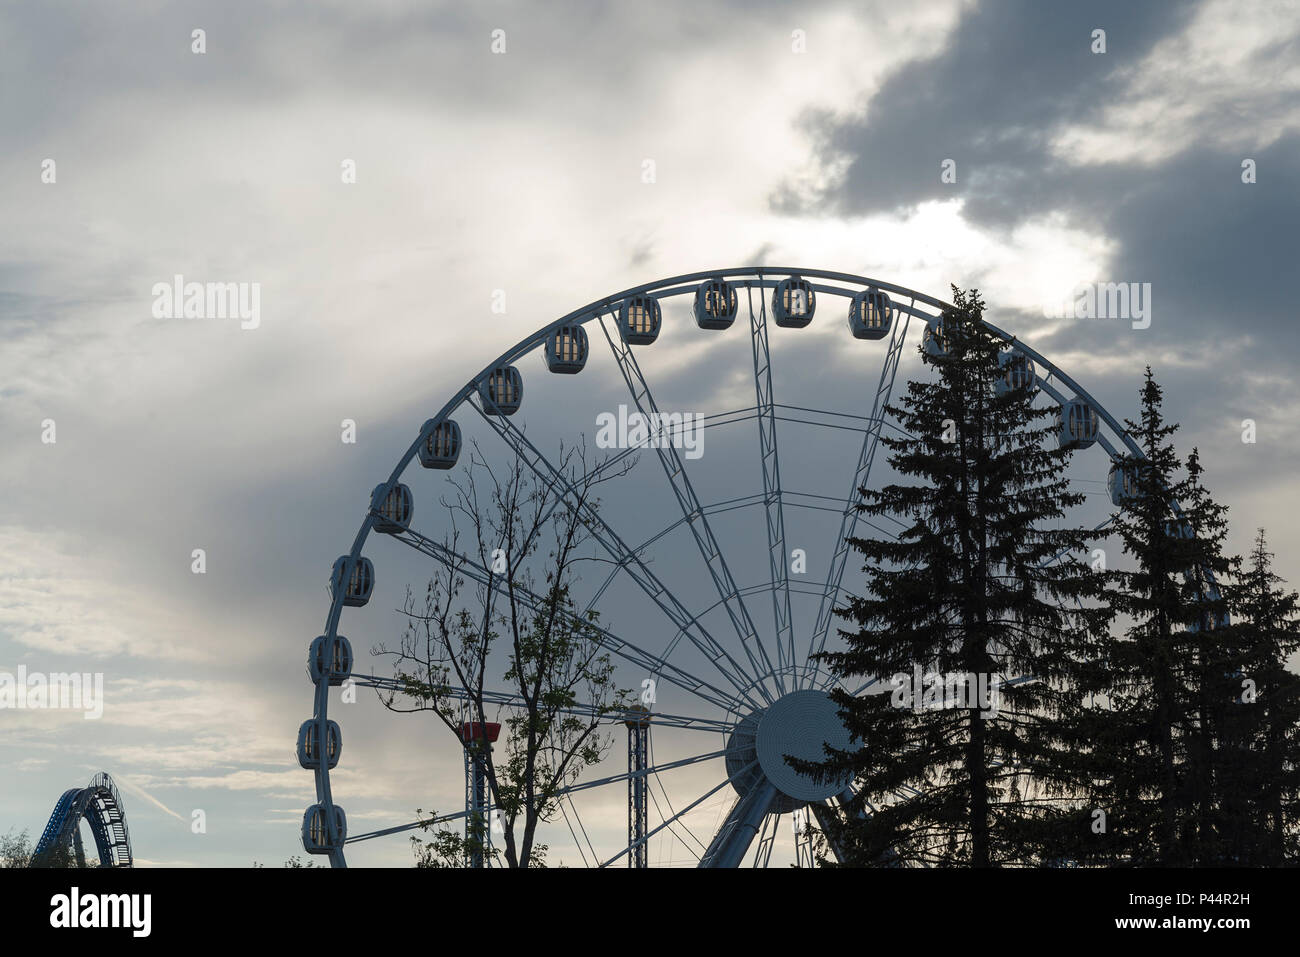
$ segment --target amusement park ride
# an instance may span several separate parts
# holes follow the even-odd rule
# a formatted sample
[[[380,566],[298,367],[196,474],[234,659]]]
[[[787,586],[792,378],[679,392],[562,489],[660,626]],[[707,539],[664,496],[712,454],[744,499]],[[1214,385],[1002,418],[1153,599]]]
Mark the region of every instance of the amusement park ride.
[[[88,823],[95,842],[100,868],[128,868],[133,866],[132,850],[122,802],[116,786],[109,775],[101,772],[93,777],[86,787],[69,789],[60,797],[33,854],[32,867],[56,863],[86,867],[86,857],[80,826],[83,819]],[[60,854],[67,854],[66,861],[59,861]]]
[[[616,530],[617,516],[586,509],[583,520],[614,569],[591,603],[594,607],[615,576],[624,576],[656,606],[672,638],[662,649],[598,627],[602,649],[621,662],[693,699],[710,716],[638,708],[603,716],[613,727],[623,723],[628,741],[626,772],[572,785],[567,792],[627,784],[627,843],[597,857],[597,864],[647,867],[648,840],[729,786],[735,801],[698,857],[705,868],[768,864],[780,814],[822,822],[842,813],[853,792],[851,780],[818,781],[794,771],[785,758],[822,759],[825,744],[845,749],[851,741],[828,694],[835,682],[815,656],[826,648],[853,538],[859,531],[858,490],[868,485],[883,428],[899,428],[887,411],[908,332],[918,323],[923,350],[942,355],[944,300],[866,277],[812,269],[745,267],[682,275],[630,288],[587,304],[534,332],[489,364],[427,420],[374,494],[351,548],[333,564],[331,598],[323,633],[311,643],[307,664],[315,688],[314,713],[299,729],[298,762],[315,775],[316,801],[303,816],[304,849],[345,867],[347,845],[420,828],[417,822],[352,834],[330,779],[342,756],[341,726],[330,717],[331,690],[348,682],[385,691],[401,690],[394,678],[357,673],[341,619],[367,606],[376,585],[376,566],[365,550],[387,538],[488,587],[493,578],[476,558],[413,526],[415,494],[402,480],[409,466],[455,470],[466,442],[457,416],[477,416],[523,467],[576,503],[576,487],[515,422],[524,406],[523,358],[539,351],[550,374],[572,376],[587,368],[594,338],[604,338],[636,410],[650,418],[661,411],[634,351],[653,346],[665,324],[665,302],[688,296],[699,336],[725,330],[747,313],[755,404],[721,417],[723,424],[756,419],[762,487],[749,496],[704,504],[677,448],[668,442],[653,444],[680,512],[668,527],[688,531],[708,576],[710,607],[688,607],[660,577],[642,546],[632,548]],[[803,329],[838,299],[846,344],[879,342],[880,370],[873,393],[851,381],[839,390],[844,407],[838,411],[781,405],[774,396],[769,327]],[[1005,344],[998,390],[1036,388],[1058,408],[1057,441],[1081,450],[1094,448],[1108,456],[1108,494],[1116,504],[1134,490],[1132,473],[1117,463],[1141,453],[1117,420],[1065,372],[1023,342],[989,325]],[[782,484],[776,422],[791,420],[840,429],[848,422],[862,435],[854,469],[836,499],[813,504]],[[839,522],[825,579],[814,585],[792,580],[787,561],[786,514],[795,507],[819,507]],[[746,506],[763,510],[769,581],[739,585],[710,520],[725,511]],[[650,780],[674,767],[721,759],[726,773],[712,789],[651,828],[647,814]],[[485,822],[492,811],[479,754],[494,741],[499,725],[464,724],[466,807],[438,819]],[[721,747],[705,746],[686,759],[652,765],[652,728],[721,734]],[[708,667],[680,665],[673,654],[684,642],[695,647]],[[749,607],[760,594],[769,596],[771,621],[758,628]],[[817,613],[800,626],[790,596],[804,596]],[[519,705],[517,695],[489,692],[486,703],[504,708]],[[544,599],[518,587],[531,609]],[[809,860],[809,850],[796,843],[798,861]],[[452,688],[451,696],[469,700],[469,690]],[[599,713],[577,704],[574,713]]]

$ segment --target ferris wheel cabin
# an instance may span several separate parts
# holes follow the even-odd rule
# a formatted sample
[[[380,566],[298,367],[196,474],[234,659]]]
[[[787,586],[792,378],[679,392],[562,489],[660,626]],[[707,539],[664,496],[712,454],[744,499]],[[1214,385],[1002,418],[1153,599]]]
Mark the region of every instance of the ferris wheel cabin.
[[[1081,449],[1092,446],[1097,440],[1100,424],[1097,412],[1083,399],[1076,397],[1068,400],[1057,414],[1056,422],[1059,446]]]
[[[325,733],[326,745],[323,750],[320,745],[320,725],[316,719],[309,719],[300,726],[297,744],[298,759],[301,767],[310,770],[320,767],[323,756],[325,762],[325,766],[332,770],[336,767],[341,751],[341,731],[339,726],[334,720],[327,720]]]
[[[514,365],[494,369],[480,382],[478,388],[484,412],[489,415],[511,416],[518,411],[522,403],[523,389],[522,376]]]
[[[627,298],[623,301],[620,311],[618,324],[622,338],[628,345],[651,345],[658,337],[662,323],[662,310],[658,300],[651,296],[639,295]]]
[[[418,447],[417,452],[422,468],[445,470],[453,468],[456,464],[461,446],[461,432],[457,423],[450,419],[439,421],[432,419],[426,421],[421,430],[422,440]]]
[[[408,530],[413,514],[413,496],[410,488],[404,484],[398,483],[392,486],[380,485],[373,490],[371,501],[371,510],[378,513],[373,526],[376,531],[389,534],[396,534]]]
[[[341,685],[350,675],[351,665],[353,660],[350,642],[343,636],[320,636],[312,641],[309,653],[309,669],[314,683],[326,679],[331,686]]]
[[[329,853],[331,849],[325,809],[322,804],[314,804],[305,811],[302,827],[302,840],[304,848],[308,853],[319,854]],[[342,808],[336,806],[332,807],[334,823],[340,845],[346,838],[346,816]]]
[[[892,302],[887,294],[878,290],[870,289],[856,294],[851,301],[848,314],[848,324],[854,338],[869,340],[879,340],[887,336],[891,329],[893,314]]]
[[[729,328],[735,320],[738,310],[738,297],[735,288],[724,280],[712,279],[700,284],[695,293],[693,311],[698,328],[712,330],[721,330]]]
[[[545,361],[550,372],[560,374],[576,374],[582,370],[588,357],[589,347],[587,334],[583,326],[574,324],[564,326],[552,333],[545,342]]]
[[[944,336],[942,318],[936,318],[927,322],[923,332],[922,349],[926,354],[936,358],[941,358],[948,355],[948,348]]]
[[[350,562],[350,556],[341,556],[334,564],[331,577],[331,594],[338,594],[340,587],[344,588],[342,602],[345,606],[362,607],[368,603],[372,593],[375,579],[373,563],[366,557],[359,557],[355,563]]]
[[[1136,463],[1130,462],[1115,462],[1111,467],[1108,474],[1107,483],[1109,495],[1113,505],[1117,507],[1121,506],[1126,502],[1136,498],[1138,494],[1138,468]]]
[[[802,328],[807,326],[811,321],[815,312],[816,300],[812,284],[803,278],[795,276],[780,281],[774,290],[772,304],[775,321],[778,326],[789,328]]]
[[[998,356],[999,370],[995,385],[995,393],[1000,396],[1016,391],[1033,389],[1036,384],[1036,372],[1033,362],[1024,354],[1017,352],[1003,352]]]

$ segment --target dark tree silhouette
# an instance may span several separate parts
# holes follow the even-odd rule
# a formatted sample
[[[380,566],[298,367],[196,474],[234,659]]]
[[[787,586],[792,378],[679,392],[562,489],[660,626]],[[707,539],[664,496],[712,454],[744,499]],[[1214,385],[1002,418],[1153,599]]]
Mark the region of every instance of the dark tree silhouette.
[[[1300,676],[1287,668],[1288,661],[1300,647],[1300,599],[1274,572],[1263,529],[1259,529],[1235,594],[1234,625],[1241,634],[1242,660],[1239,674],[1237,720],[1230,724],[1225,758],[1229,800],[1224,809],[1226,850],[1232,862],[1265,866],[1292,865],[1300,854],[1295,831],[1300,788]]]
[[[864,680],[895,684],[893,693],[834,694],[850,732],[865,746],[804,767],[825,774],[852,772],[858,783],[857,800],[834,836],[852,864],[924,862],[981,867],[1036,862],[1052,807],[1050,763],[1063,751],[1059,715],[1110,613],[1095,602],[1103,579],[1074,556],[1087,552],[1097,537],[1088,528],[1056,527],[1083,495],[1070,490],[1065,473],[1072,449],[1057,447],[1052,408],[1035,407],[1036,388],[996,389],[1003,343],[980,323],[984,305],[978,294],[953,290],[955,308],[943,312],[939,354],[921,353],[937,377],[910,383],[894,414],[907,436],[882,438],[894,470],[914,482],[861,490],[863,515],[893,517],[903,528],[896,540],[854,538],[851,547],[865,559],[866,591],[837,612],[857,628],[841,632],[847,648],[822,655],[832,672],[851,686]],[[934,675],[993,684],[995,699],[919,703],[906,694],[916,670]],[[921,793],[905,801],[889,803],[890,794],[912,788]],[[1036,680],[998,688],[1001,677],[1033,676]]]

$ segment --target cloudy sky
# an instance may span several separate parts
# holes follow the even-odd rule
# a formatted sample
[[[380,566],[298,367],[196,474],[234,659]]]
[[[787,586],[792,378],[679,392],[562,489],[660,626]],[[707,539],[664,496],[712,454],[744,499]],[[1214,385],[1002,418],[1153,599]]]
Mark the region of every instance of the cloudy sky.
[[[297,726],[312,713],[305,650],[325,619],[329,563],[349,548],[369,498],[428,416],[497,354],[578,305],[645,281],[703,269],[768,263],[845,271],[945,296],[951,283],[982,290],[992,320],[1051,358],[1119,417],[1132,416],[1143,366],[1155,368],[1184,452],[1199,446],[1212,488],[1231,508],[1237,549],[1266,525],[1281,575],[1300,583],[1295,362],[1300,346],[1293,291],[1300,215],[1300,5],[1295,2],[1096,3],[1072,7],[1034,2],[546,4],[321,3],[7,3],[0,6],[0,458],[0,670],[103,672],[106,701],[101,720],[61,711],[0,712],[0,829],[40,831],[59,793],[106,769],[122,784],[139,864],[244,866],[301,853],[296,830],[314,789],[292,755]],[[411,820],[415,807],[455,810],[463,798],[459,755],[428,720],[388,714],[366,695],[341,718],[347,743],[334,788],[355,832]],[[659,406],[713,413],[754,403],[745,332],[704,339],[679,309],[644,364],[660,384]],[[847,339],[839,313],[774,339],[776,375],[795,401],[862,414],[882,356]],[[526,366],[529,426],[548,441],[592,435],[595,412],[626,400],[609,356],[576,380],[546,381],[537,360]],[[260,322],[158,316],[154,285],[185,280],[260,284]],[[1151,326],[1044,315],[1087,282],[1151,283]],[[348,626],[368,671],[370,645],[397,637],[393,605],[428,569],[374,554],[384,592]],[[712,443],[701,499],[759,481],[752,434]],[[853,443],[819,453],[790,436],[792,483],[836,467],[828,494],[851,478]],[[625,820],[618,787],[581,805],[594,845],[613,850]],[[609,503],[634,529],[647,521],[638,496],[665,495],[656,462]],[[716,765],[671,773],[666,792],[680,808],[718,782]],[[356,846],[353,864],[409,864],[401,838]],[[438,489],[427,473],[411,477],[427,531],[439,529]],[[810,539],[810,564],[826,563],[825,529],[799,517],[786,536]],[[729,802],[724,790],[689,819],[704,841]],[[689,842],[655,842],[651,861],[690,863]],[[553,862],[582,862],[566,831],[555,829]],[[690,578],[688,538],[659,562]],[[739,562],[736,578],[750,584],[766,569]],[[745,543],[760,515],[726,529]],[[357,422],[357,442],[341,442],[342,420]],[[192,573],[193,550],[205,550],[206,574]],[[194,810],[205,811],[207,833],[191,833]],[[1257,442],[1241,441],[1246,418],[1257,422]],[[665,755],[692,746],[664,735]],[[619,772],[619,744],[602,773]]]

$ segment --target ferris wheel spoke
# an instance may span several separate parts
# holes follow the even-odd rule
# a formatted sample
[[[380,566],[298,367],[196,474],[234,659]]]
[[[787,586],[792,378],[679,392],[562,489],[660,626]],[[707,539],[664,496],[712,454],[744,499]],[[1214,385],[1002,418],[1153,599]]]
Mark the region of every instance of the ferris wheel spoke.
[[[768,868],[775,838],[779,825],[779,815],[775,813],[770,813],[764,816],[758,837],[758,848],[754,857],[753,868]]]
[[[579,486],[590,484],[632,455],[642,450],[643,446],[639,444],[621,450],[598,463],[585,473]],[[751,407],[707,415],[703,417],[701,428],[708,429],[747,421],[754,417],[755,410]],[[650,432],[645,444],[650,444],[670,437],[671,428],[669,423],[662,423]]]
[[[625,774],[557,789],[552,793],[555,798],[566,798],[575,793],[612,783],[623,782],[634,776],[647,776],[671,769],[714,759],[725,757],[726,750],[700,755],[649,768],[636,774]],[[346,843],[353,843],[391,835],[446,822],[463,819],[469,812],[463,810],[407,823],[347,837]],[[731,776],[698,800],[674,815],[654,830],[646,833],[645,840],[669,825],[720,789],[731,782]],[[600,866],[607,866],[642,842],[637,842]],[[738,775],[757,765],[756,760],[736,774]]]
[[[702,854],[707,848],[705,844],[699,839],[684,821],[679,821],[669,828],[669,833],[698,861],[700,856],[692,846],[691,841],[697,846]],[[654,785],[657,784],[669,812],[675,813],[672,802],[661,778],[657,775],[652,775],[647,781],[646,794],[654,805],[658,819],[664,820],[663,811],[654,793]],[[647,736],[647,760],[652,766],[655,762],[654,751],[654,736]],[[690,838],[690,843],[679,833],[679,829]]]
[[[871,414],[838,532],[829,571],[819,603],[817,616],[809,646],[806,679],[810,685],[816,685],[822,672],[821,663],[814,657],[823,651],[844,573],[848,553],[859,519],[857,505],[861,497],[860,489],[866,487],[878,445],[885,409],[890,399],[915,302],[913,297],[902,321],[893,323],[888,349],[873,402]]]
[[[467,816],[467,812],[463,810],[426,819],[355,835],[348,834],[344,843],[351,844],[422,828],[426,828],[433,825],[461,819]]]
[[[703,506],[704,513],[708,515],[722,514],[734,510],[763,504],[763,493],[757,492]],[[793,508],[831,512],[838,515],[843,513],[844,506],[843,501],[830,496],[786,490],[782,495],[802,497],[841,503],[839,507],[794,501],[786,503]],[[686,517],[679,517],[635,548],[634,553],[639,555],[686,523]],[[595,603],[616,577],[620,569],[615,569],[606,578],[589,607],[594,607]],[[885,530],[872,525],[877,531],[891,537],[895,537]],[[799,590],[787,577],[786,582],[788,588]],[[741,589],[742,595],[748,594],[751,589]],[[863,524],[872,524],[863,520]]]
[[[845,855],[841,845],[833,836],[833,825],[837,822],[836,817],[837,811],[827,800],[811,805],[811,810],[826,841],[827,845],[838,862],[844,863]]]
[[[759,309],[755,311],[753,301],[753,286],[746,289],[749,308],[759,442],[770,572],[773,583],[772,598],[779,672],[783,674],[790,668],[794,681],[795,651],[785,539],[784,504],[780,474],[776,420],[765,297],[760,290]]]
[[[760,495],[742,497],[705,507],[711,513],[721,513],[753,504],[760,500]],[[617,565],[609,573],[588,602],[585,613],[589,613],[595,609],[606,591],[613,583],[622,567]],[[653,545],[685,523],[685,518],[679,518],[634,549],[634,554],[640,556]],[[674,638],[666,647],[663,654],[664,659],[671,659],[672,654],[684,633],[679,630]]]
[[[775,586],[773,582],[759,582],[740,589],[740,594],[745,597],[769,591]],[[821,586],[792,584],[790,588],[796,593],[810,595],[820,595],[822,591]],[[722,603],[722,598],[701,612],[701,617],[710,613],[719,607]],[[673,648],[682,637],[680,631],[669,644],[669,648]]]
[[[774,700],[763,679],[770,675],[783,694],[784,678],[774,667],[740,595],[724,556],[708,522],[674,442],[659,442],[656,449],[672,490],[725,608],[757,679],[754,686],[769,703]],[[657,405],[630,346],[619,336],[612,336],[603,315],[599,321],[637,410],[651,422],[663,421]]]
[[[632,445],[627,448],[607,457],[594,465],[574,483],[579,488],[585,488],[598,483],[606,474],[615,473],[615,468],[633,454],[641,450],[641,445]],[[754,417],[752,408],[713,414],[705,417],[700,427],[704,429],[713,428],[747,420]],[[666,424],[662,424],[651,432],[647,442],[652,444],[667,437],[670,430]],[[566,499],[560,496],[556,496],[543,514],[542,521],[538,524],[543,524]]]
[[[586,630],[599,637],[601,645],[620,657],[726,711],[736,708],[738,697],[721,689],[620,637],[585,618],[558,608],[554,611],[569,624]],[[463,574],[489,588],[498,577],[469,557],[408,528],[392,537],[441,563],[458,574]],[[547,609],[544,599],[516,582],[513,592],[526,606],[535,611]]]
[[[762,493],[755,493],[702,507],[707,514],[718,514],[759,504],[762,502]],[[676,520],[635,548],[635,554],[639,555],[687,522],[685,516]],[[621,568],[615,567],[607,576],[588,603],[586,612],[593,610],[617,576]],[[680,641],[685,635],[680,629],[664,650],[663,657],[669,659]],[[793,503],[795,507],[840,512],[823,506],[797,503]],[[743,596],[752,592],[767,590],[769,586],[762,585],[740,590]],[[704,611],[700,617],[717,607],[720,601]]]
[[[587,854],[583,847],[583,840],[586,844],[586,849],[591,851],[592,864],[599,862],[599,857],[594,848],[576,807],[573,802],[571,797],[567,796],[558,805],[559,809],[582,860],[584,867],[588,866]],[[582,841],[578,837],[578,833],[574,830],[572,821],[570,819],[570,811],[578,824],[578,829],[582,834]]]
[[[631,446],[599,462],[583,475],[577,487],[585,487],[595,482],[632,454],[640,450],[638,446]],[[708,415],[702,428],[712,428],[744,421],[755,417],[752,408]],[[762,502],[762,492],[704,506],[706,514],[717,514]],[[597,608],[601,599],[623,569],[622,564],[616,564],[589,600],[584,611],[584,617]],[[634,549],[633,553],[640,557],[652,546],[685,523],[687,519],[682,516]],[[565,499],[557,495],[538,524],[544,524]],[[671,659],[672,654],[684,633],[679,630],[675,638],[665,649],[662,657],[666,660]],[[651,442],[667,434],[666,426],[661,426],[651,434]],[[822,506],[800,505],[807,508],[826,508]]]
[[[757,759],[739,769],[701,796],[675,813],[641,838],[629,844],[629,846],[602,864],[601,867],[607,867],[626,855],[664,829],[669,827],[684,815],[733,782],[758,766]]]
[[[876,677],[873,677],[861,685],[852,693],[852,697],[857,697],[869,689],[880,683],[880,679]]]
[[[833,800],[829,799],[814,804],[810,806],[828,846],[839,862],[844,863],[846,859],[845,850],[833,836],[834,825],[842,822],[841,818],[852,817],[860,821],[867,819],[879,811],[870,801],[863,799],[864,808],[856,812],[850,810],[852,803],[857,797],[851,786],[846,786]],[[907,796],[899,792],[891,792],[892,797],[900,803],[915,797],[923,796],[923,792],[913,788],[906,788],[911,793]],[[893,855],[892,849],[887,855]]]
[[[752,678],[703,625],[660,580],[639,556],[632,552],[592,505],[586,496],[504,416],[490,416],[475,397],[467,400],[490,427],[511,447],[522,462],[545,482],[566,496],[581,516],[584,525],[598,543],[656,604],[672,622],[687,633],[694,644],[735,689],[739,698],[758,706],[749,693]]]
[[[1059,552],[1051,558],[1047,559],[1040,563],[1039,568],[1045,568],[1058,562],[1067,555],[1071,553],[1072,549],[1067,549]],[[1110,515],[1100,523],[1093,527],[1092,532],[1094,533],[1106,530],[1112,523],[1114,519],[1114,515]]]
[[[838,507],[794,501],[786,503],[792,508],[831,512],[837,515],[842,515],[845,505],[843,501],[830,496],[786,490],[783,494],[789,496],[803,497],[840,503]],[[703,506],[704,511],[711,515],[762,504],[763,498],[762,492],[748,495]],[[634,554],[641,555],[649,548],[686,523],[686,518],[681,516],[634,549]],[[617,566],[606,577],[588,604],[587,611],[594,609],[605,592],[612,584],[621,569]],[[792,584],[787,577],[787,587],[794,592],[821,595],[822,586]],[[770,582],[740,589],[743,597],[755,592],[767,591],[776,586]],[[860,520],[860,524],[866,525],[883,535],[897,539],[896,535],[866,520]],[[719,606],[720,602],[715,602],[704,614]]]
[[[727,752],[725,748],[718,751],[697,755],[636,771],[627,772],[569,786],[559,790],[555,793],[571,794],[612,784],[626,782],[632,779],[657,774],[661,772],[725,757]],[[658,724],[658,714],[653,720]]]
[[[462,687],[447,686],[438,689],[438,694],[449,699],[481,703],[484,707],[526,709],[528,703],[520,694],[508,692],[468,690]],[[655,711],[652,716],[656,725],[678,729],[725,733],[732,729],[734,723],[723,720],[680,715]],[[589,718],[599,718],[614,724],[645,716],[643,712],[636,708],[628,710],[590,705],[575,704],[551,708],[556,712]],[[399,678],[375,675],[359,675],[354,672],[352,678],[356,686],[394,693],[406,691],[410,684]]]

